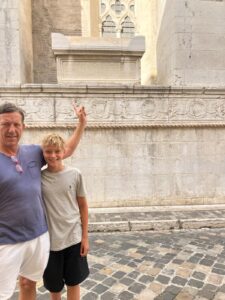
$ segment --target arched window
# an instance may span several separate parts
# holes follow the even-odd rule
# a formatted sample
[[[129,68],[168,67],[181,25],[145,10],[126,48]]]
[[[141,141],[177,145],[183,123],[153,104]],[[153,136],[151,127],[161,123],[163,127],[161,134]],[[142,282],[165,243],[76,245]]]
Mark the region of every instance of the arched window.
[[[121,25],[122,25],[121,33],[121,37],[132,37],[134,36],[135,28],[133,22],[131,22],[130,18],[127,16],[124,20]]]
[[[103,20],[102,27],[102,36],[116,36],[116,26],[112,19],[110,15],[108,15],[105,20],[104,22]]]

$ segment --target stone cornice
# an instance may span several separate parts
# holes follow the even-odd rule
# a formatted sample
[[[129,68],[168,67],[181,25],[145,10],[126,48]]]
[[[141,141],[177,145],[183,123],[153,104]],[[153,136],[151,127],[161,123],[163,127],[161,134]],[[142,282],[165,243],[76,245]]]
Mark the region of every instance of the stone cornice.
[[[73,93],[79,94],[82,93],[86,94],[87,93],[100,94],[98,93],[109,94],[111,93],[116,94],[124,93],[133,94],[141,93],[162,94],[169,94],[167,95],[176,94],[182,95],[187,94],[220,95],[225,95],[225,88],[213,87],[215,88],[199,87],[181,87],[159,86],[147,86],[132,84],[128,85],[118,84],[97,85],[87,84],[89,85],[81,84],[70,84],[72,85],[66,84],[16,84],[14,85],[0,85],[0,94],[5,93],[25,93],[23,94],[32,93],[55,93],[56,95],[63,92],[64,94]]]

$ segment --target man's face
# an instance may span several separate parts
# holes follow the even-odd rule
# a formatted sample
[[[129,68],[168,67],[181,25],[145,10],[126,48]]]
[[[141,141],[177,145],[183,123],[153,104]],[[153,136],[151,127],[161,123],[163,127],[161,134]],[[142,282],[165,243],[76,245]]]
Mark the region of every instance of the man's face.
[[[8,113],[0,114],[0,145],[4,147],[13,147],[17,146],[22,134],[24,127],[24,125],[22,121],[22,117],[19,112],[11,112],[13,113]]]

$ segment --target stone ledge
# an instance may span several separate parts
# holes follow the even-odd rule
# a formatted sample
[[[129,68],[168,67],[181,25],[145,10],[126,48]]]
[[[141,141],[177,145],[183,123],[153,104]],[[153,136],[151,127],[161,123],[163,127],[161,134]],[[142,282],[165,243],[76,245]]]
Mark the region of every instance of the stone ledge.
[[[162,92],[163,96],[167,95],[167,96],[175,94],[180,95],[221,95],[221,96],[225,95],[225,88],[221,87],[222,88],[188,87],[165,86],[155,85],[142,85],[138,84],[108,83],[106,84],[102,83],[100,84],[88,83],[77,83],[69,84],[71,83],[43,84],[34,83],[28,84],[0,84],[0,93],[16,93],[20,94],[27,93],[60,93],[70,94],[68,93],[77,94],[87,94],[85,93],[93,94],[97,93],[108,94],[112,93],[115,94],[125,93],[131,94],[148,93],[160,95]],[[68,96],[74,97],[74,95],[70,95]],[[59,97],[63,96],[60,94]]]
[[[129,221],[131,220],[126,221],[110,222],[89,222],[89,232],[111,232],[142,231],[151,231],[174,230],[190,229],[217,228],[225,228],[225,218],[219,219],[213,218],[215,219],[200,219],[198,220],[194,219],[160,220],[138,221],[140,220]]]
[[[95,222],[89,223],[89,232],[113,232],[118,231],[122,232],[126,231],[130,231],[129,224],[129,222],[125,221],[121,221],[117,222]]]
[[[184,229],[193,229],[210,228],[225,228],[225,218],[223,219],[203,219],[197,220],[193,219],[185,220],[180,220],[181,226]]]

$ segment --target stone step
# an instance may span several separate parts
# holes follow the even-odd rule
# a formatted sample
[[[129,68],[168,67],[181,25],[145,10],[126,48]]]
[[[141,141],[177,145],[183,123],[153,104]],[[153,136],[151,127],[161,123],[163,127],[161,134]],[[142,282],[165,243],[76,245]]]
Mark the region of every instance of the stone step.
[[[222,205],[203,205],[181,206],[163,206],[141,207],[99,208],[89,208],[89,232],[113,232],[117,231],[121,232],[126,231],[135,231],[152,230],[156,231],[165,230],[198,229],[205,228],[221,228],[225,227],[225,205],[221,204]]]

